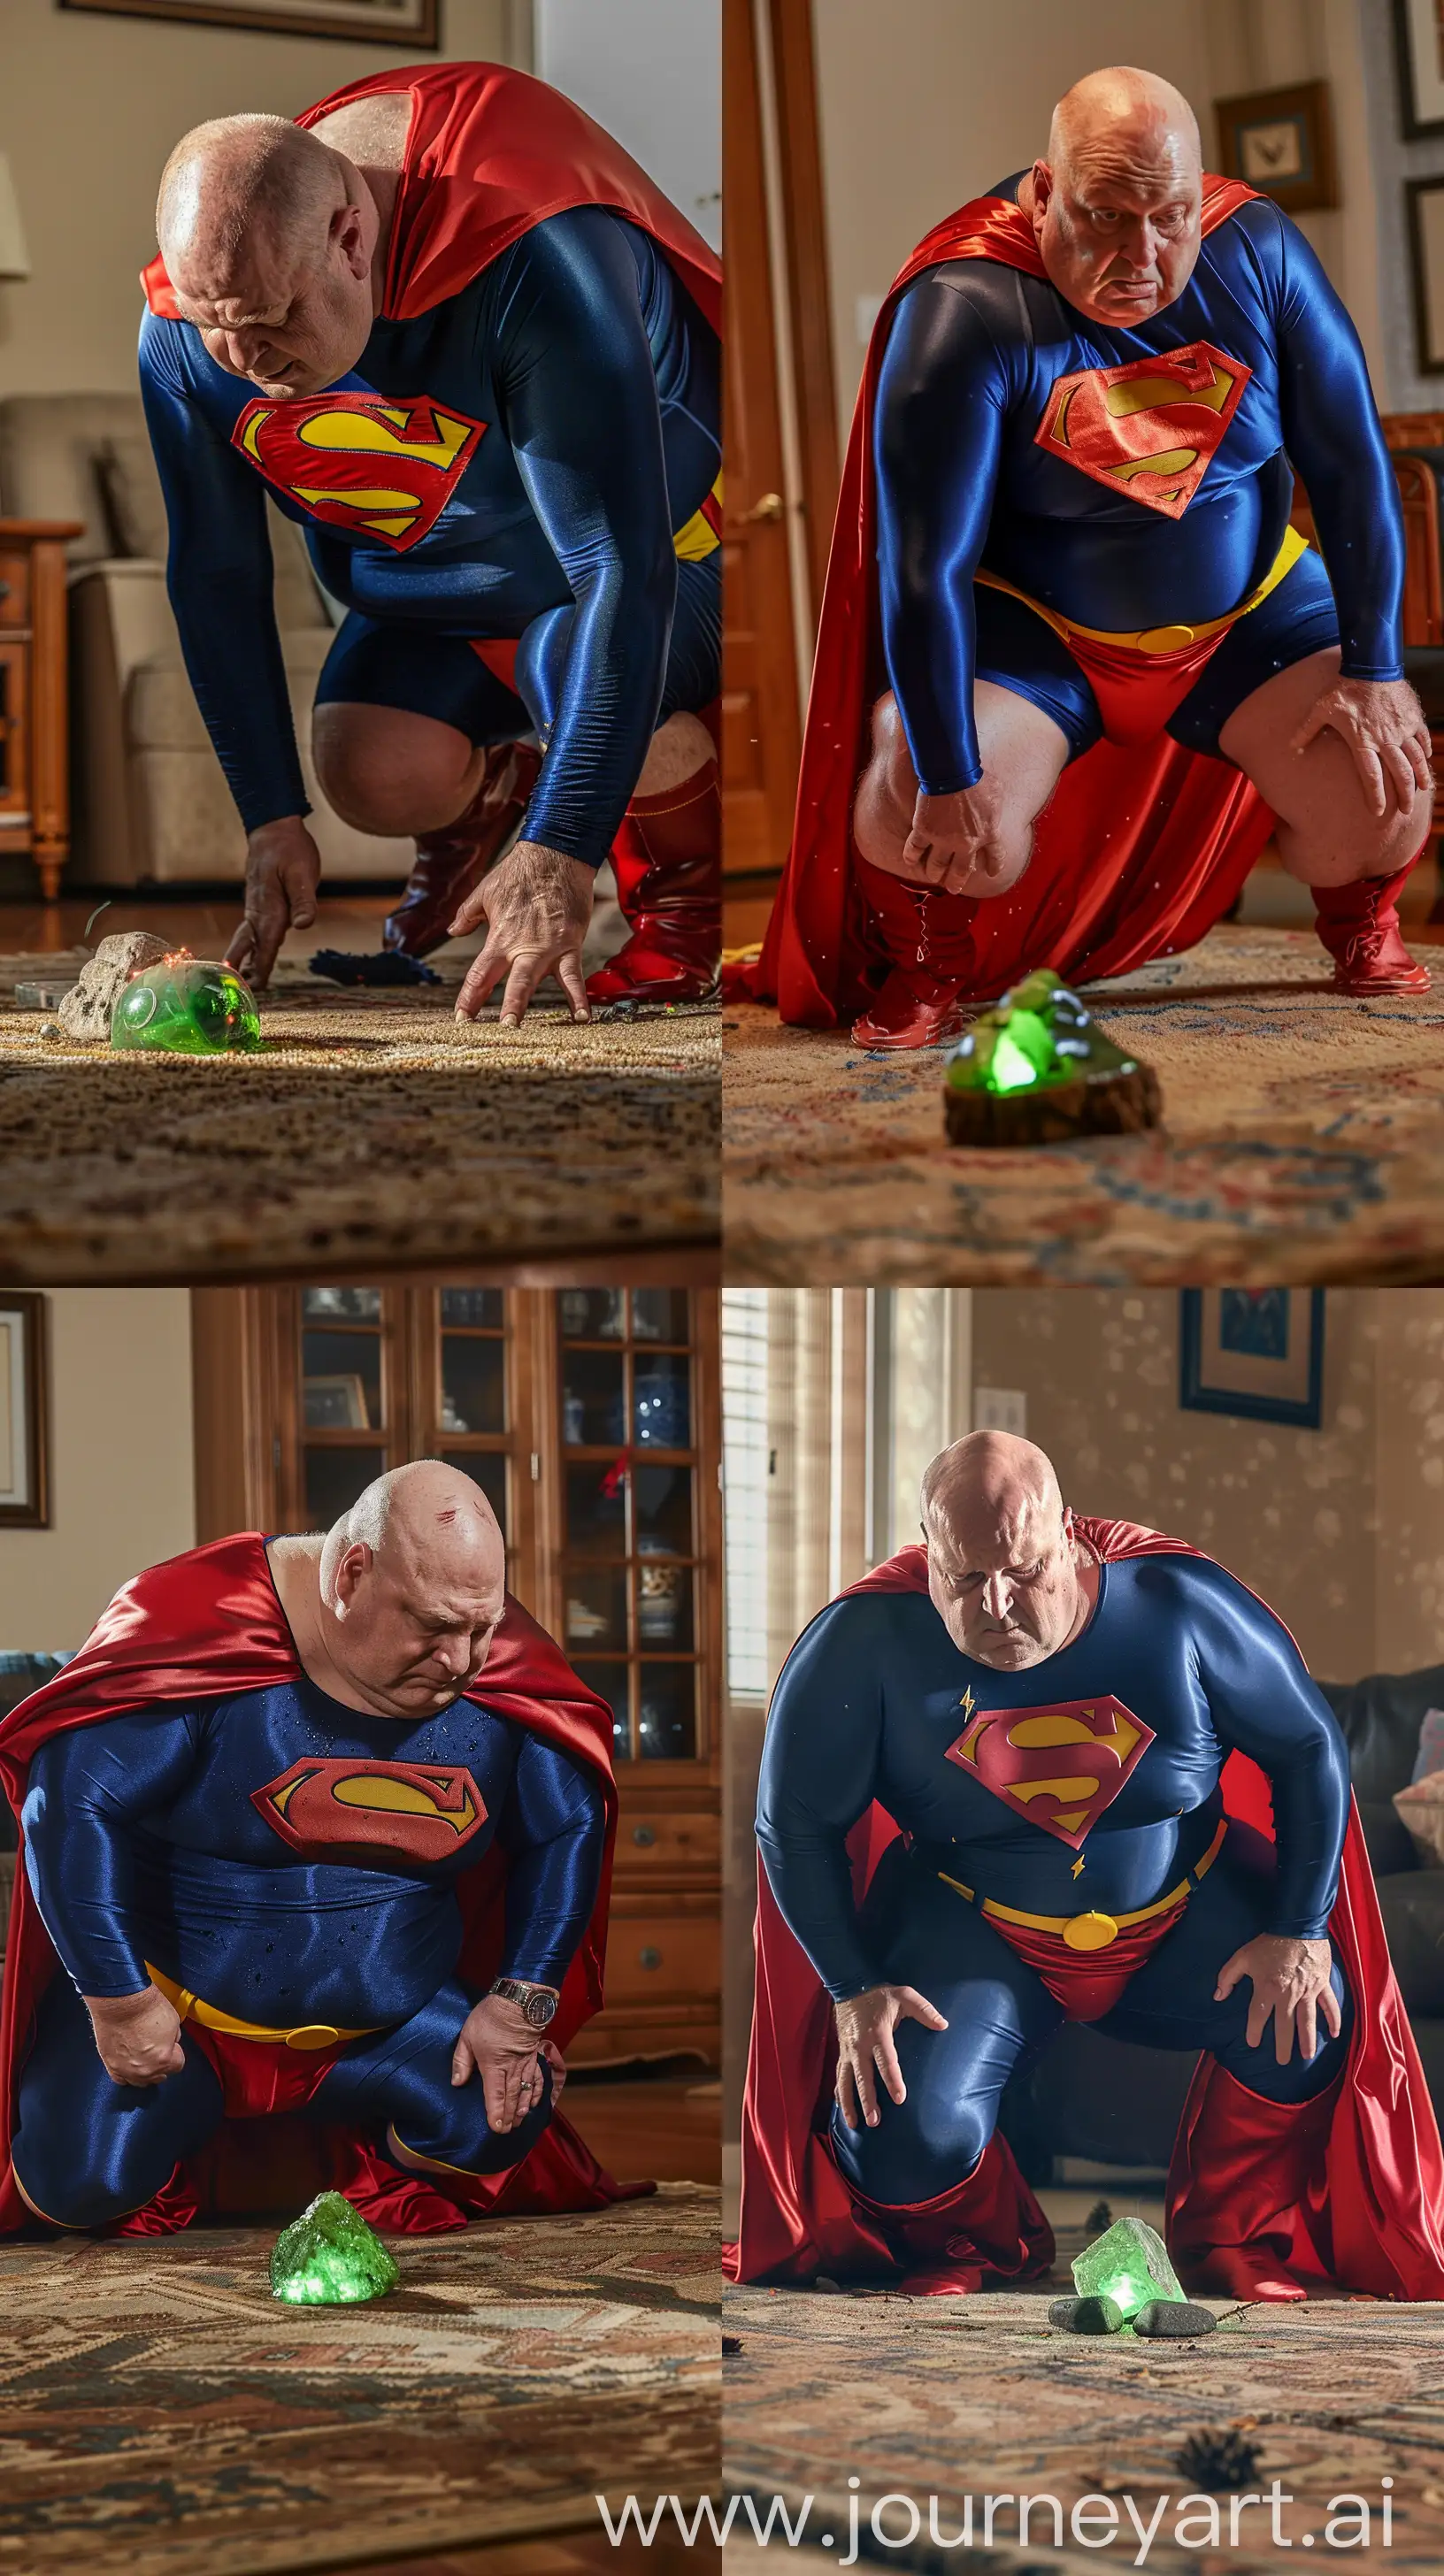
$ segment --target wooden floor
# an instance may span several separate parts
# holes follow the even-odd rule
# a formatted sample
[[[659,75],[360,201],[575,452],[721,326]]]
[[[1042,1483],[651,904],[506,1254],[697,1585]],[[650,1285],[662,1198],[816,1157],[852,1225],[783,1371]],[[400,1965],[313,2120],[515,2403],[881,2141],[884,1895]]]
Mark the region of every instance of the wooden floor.
[[[51,953],[76,946],[91,921],[90,945],[109,935],[144,929],[203,956],[221,957],[242,917],[241,888],[178,896],[165,889],[143,890],[119,889],[108,899],[104,890],[67,895],[52,906],[26,896],[0,901],[0,953]],[[323,946],[373,953],[381,947],[383,917],[395,906],[396,891],[382,887],[374,891],[321,896],[315,925],[288,935],[282,953],[301,960]],[[456,942],[457,953],[477,942]]]

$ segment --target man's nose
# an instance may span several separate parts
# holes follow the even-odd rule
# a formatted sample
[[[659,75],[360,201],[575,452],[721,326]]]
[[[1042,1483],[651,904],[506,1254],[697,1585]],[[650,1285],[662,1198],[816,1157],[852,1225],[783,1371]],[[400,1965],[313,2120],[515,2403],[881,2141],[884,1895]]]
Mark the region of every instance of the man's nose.
[[[1013,1596],[1012,1585],[1005,1575],[997,1575],[987,1579],[984,1586],[983,1601],[986,1616],[1000,1622],[1005,1621],[1009,1615]]]
[[[1140,272],[1150,272],[1158,261],[1159,237],[1149,218],[1141,217],[1125,223],[1122,229],[1121,252],[1129,267]]]
[[[470,1640],[459,1635],[455,1637],[443,1637],[437,1641],[433,1650],[436,1659],[449,1675],[462,1675],[467,1671],[470,1660]]]

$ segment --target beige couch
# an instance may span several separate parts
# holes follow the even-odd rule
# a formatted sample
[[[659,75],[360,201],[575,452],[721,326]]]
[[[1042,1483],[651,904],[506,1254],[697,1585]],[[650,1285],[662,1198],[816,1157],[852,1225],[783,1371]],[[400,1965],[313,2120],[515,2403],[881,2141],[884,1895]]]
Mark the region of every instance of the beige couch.
[[[0,403],[0,511],[12,516],[79,519],[85,531],[70,547],[73,837],[69,878],[86,885],[234,881],[244,876],[245,836],[190,690],[165,589],[163,506],[138,394],[15,396]],[[297,527],[271,511],[276,609],[314,830],[327,879],[405,880],[413,857],[411,843],[362,835],[333,814],[318,791],[310,758],[309,719],[314,684],[335,630]]]

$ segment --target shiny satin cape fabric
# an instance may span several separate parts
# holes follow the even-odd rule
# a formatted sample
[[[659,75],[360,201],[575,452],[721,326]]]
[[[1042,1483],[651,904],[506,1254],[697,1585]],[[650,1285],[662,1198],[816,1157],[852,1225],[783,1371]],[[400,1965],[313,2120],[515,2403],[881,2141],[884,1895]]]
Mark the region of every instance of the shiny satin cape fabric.
[[[294,119],[304,129],[362,97],[409,92],[412,108],[389,250],[382,312],[385,319],[411,319],[462,290],[531,228],[559,213],[587,204],[611,208],[652,235],[714,329],[721,330],[720,261],[685,218],[612,137],[559,91],[532,76],[498,65],[475,63],[401,67],[348,84]],[[165,318],[180,318],[160,254],[140,274],[151,311]]]
[[[994,998],[1023,971],[1047,965],[1074,981],[1116,976],[1160,955],[1190,948],[1227,911],[1273,828],[1273,815],[1243,774],[1160,735],[1139,748],[1101,741],[1068,767],[1039,823],[1028,870],[1009,894],[984,903],[946,897],[950,919],[970,923],[971,960],[961,976],[963,998]],[[898,274],[874,326],[842,478],[806,723],[792,844],[759,960],[727,971],[726,989],[742,998],[775,999],[786,1023],[831,1027],[865,1006],[892,960],[856,880],[850,818],[855,787],[867,757],[871,708],[888,684],[880,632],[871,426],[882,359],[896,297],[924,269],[956,257],[991,259],[1033,276],[1046,276],[1029,220],[1014,203],[984,196],[947,218],[924,239]],[[1206,173],[1201,227],[1208,234],[1258,192]]]
[[[71,1663],[0,1722],[0,1779],[18,1820],[30,1760],[39,1746],[61,1731],[169,1700],[184,1704],[301,1679],[302,1669],[270,1575],[262,1536],[251,1532],[212,1543],[137,1575],[118,1592]],[[470,1697],[586,1766],[602,1785],[607,1834],[597,1897],[588,1931],[567,1973],[550,2035],[561,2049],[600,2007],[617,1803],[611,1758],[612,1712],[580,1682],[550,1638],[509,1595],[478,1687]],[[15,2188],[9,2161],[17,2074],[39,1996],[59,1965],[30,1890],[23,1854],[15,1877],[0,2010],[0,2079],[4,2126],[0,2152],[0,2232],[25,2224],[30,2215]],[[599,2206],[620,2195],[566,2119],[557,2113],[528,2158],[506,2173],[468,2181],[467,2206],[523,2211]],[[456,1885],[464,1926],[460,1974],[483,1990],[496,1973],[504,1932],[507,1857],[495,1844]],[[388,2179],[370,2171],[367,2151],[357,2148],[368,2169],[368,2213],[403,2229],[415,2188],[400,2176],[384,2210]],[[263,2131],[243,2133],[245,2155],[222,2158],[231,2177],[264,2171]],[[344,2133],[337,2132],[338,2172],[347,2170]]]
[[[1444,2159],[1435,2117],[1389,1956],[1363,1836],[1352,1799],[1330,1936],[1356,2004],[1348,2060],[1338,2083],[1300,2130],[1278,2122],[1274,2107],[1233,2084],[1210,2056],[1201,2055],[1182,2114],[1168,2182],[1166,2231],[1177,2263],[1205,2287],[1213,2248],[1235,2249],[1226,2288],[1240,2296],[1244,2279],[1295,2296],[1313,2285],[1408,2300],[1444,2299]],[[893,2261],[887,2243],[856,2209],[824,2142],[835,2070],[835,2029],[829,1995],[782,1917],[759,1860],[755,2005],[744,2106],[739,2241],[724,2249],[724,2268],[734,2280],[807,2280],[820,2270],[878,2271]],[[1134,1524],[1078,1517],[1077,1531],[1104,1563],[1195,1549]],[[1226,1812],[1272,1836],[1271,1798],[1265,1775],[1237,1750],[1224,1762],[1222,1785]],[[858,1901],[898,1825],[876,1801],[848,1837]],[[843,1593],[927,1591],[926,1550],[907,1548]],[[1239,2248],[1235,2202],[1263,2215],[1268,2229]],[[1295,2137],[1310,2145],[1305,2167],[1291,2146]],[[1016,2187],[1025,2210],[1032,2198],[1019,2177]]]

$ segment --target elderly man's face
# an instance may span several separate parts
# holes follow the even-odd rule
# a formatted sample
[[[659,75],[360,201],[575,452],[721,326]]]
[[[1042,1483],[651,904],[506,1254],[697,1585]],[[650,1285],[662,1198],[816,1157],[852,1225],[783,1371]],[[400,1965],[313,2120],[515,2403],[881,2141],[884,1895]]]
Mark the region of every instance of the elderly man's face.
[[[1080,1589],[1069,1515],[1060,1510],[1055,1495],[1050,1504],[1026,1496],[1005,1515],[935,1507],[927,1531],[929,1594],[959,1651],[1002,1672],[1020,1671],[1040,1662],[1063,1646],[1078,1619]]]
[[[1067,169],[1054,174],[1044,162],[1034,167],[1034,226],[1048,278],[1077,310],[1100,322],[1125,329],[1145,322],[1181,296],[1196,263],[1201,243],[1201,178],[1193,156],[1170,146],[1155,148],[1121,137],[1076,151]]]
[[[361,263],[357,225],[336,217],[321,255],[303,264],[258,240],[245,245],[245,264],[223,280],[191,278],[183,258],[171,279],[183,317],[195,324],[208,355],[227,372],[248,382],[270,398],[305,397],[333,385],[356,365],[370,336],[373,320],[369,267]]]
[[[504,1573],[500,1565],[459,1575],[455,1568],[433,1577],[403,1571],[366,1551],[349,1551],[337,1573],[338,1613],[331,1618],[330,1649],[336,1662],[361,1686],[371,1701],[392,1715],[413,1720],[445,1706],[464,1692],[483,1668],[504,1607]]]

